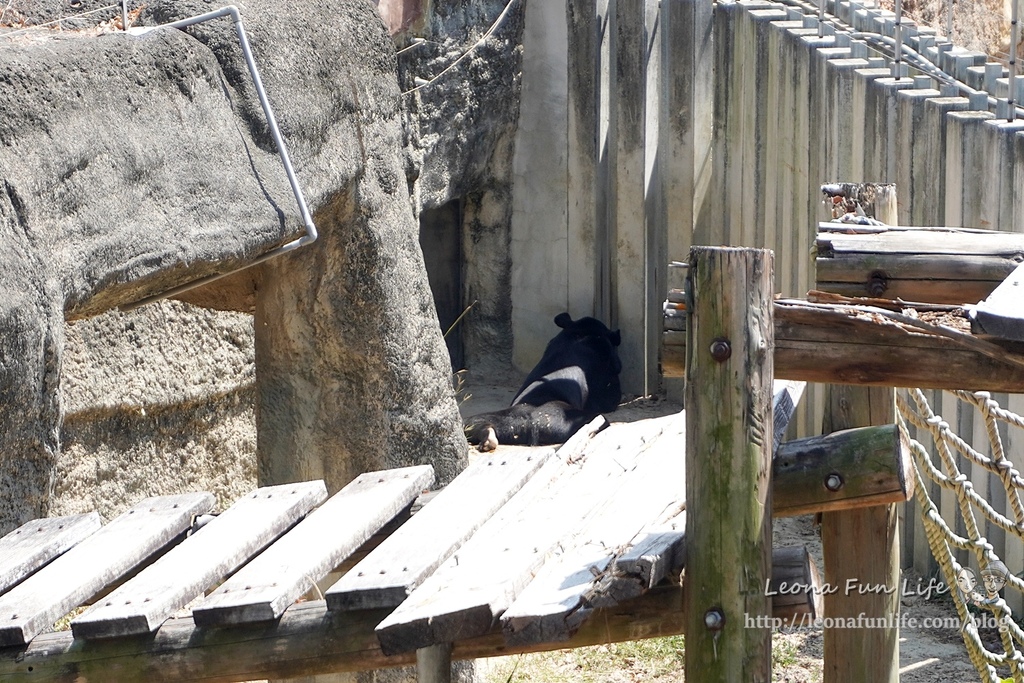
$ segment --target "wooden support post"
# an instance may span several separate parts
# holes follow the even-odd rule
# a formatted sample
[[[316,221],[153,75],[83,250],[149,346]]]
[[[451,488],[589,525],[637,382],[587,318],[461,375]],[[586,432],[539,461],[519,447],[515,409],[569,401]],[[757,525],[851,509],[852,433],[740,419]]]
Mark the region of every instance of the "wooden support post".
[[[876,619],[871,628],[831,628],[824,631],[824,683],[859,683],[864,681],[895,683],[899,680],[898,614],[899,602],[899,570],[898,505],[889,504],[874,507],[823,513],[821,534],[823,545],[825,583],[839,590],[825,596],[825,617],[831,619]],[[823,431],[828,432],[862,426],[890,423],[894,420],[894,390],[889,388],[830,385]]]
[[[441,643],[416,650],[416,657],[417,679],[418,683],[451,683],[452,643]]]
[[[770,482],[772,443],[772,253],[768,250],[695,247],[690,252],[689,290],[691,296],[685,400],[687,417],[686,444],[687,558],[684,605],[687,679],[704,681],[770,681],[771,673],[770,603],[765,590],[771,563],[771,515]]]

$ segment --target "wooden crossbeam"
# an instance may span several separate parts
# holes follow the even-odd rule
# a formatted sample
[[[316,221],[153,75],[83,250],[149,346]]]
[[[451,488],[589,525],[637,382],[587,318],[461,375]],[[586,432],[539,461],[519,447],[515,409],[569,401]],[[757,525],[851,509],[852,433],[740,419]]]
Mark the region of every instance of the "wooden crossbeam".
[[[285,679],[324,674],[373,670],[412,665],[416,659],[412,651],[392,656],[383,655],[372,628],[386,616],[389,610],[369,610],[330,614],[324,601],[311,601],[290,606],[280,620],[222,629],[197,628],[190,617],[171,619],[150,637],[86,641],[74,640],[70,632],[50,633],[38,637],[25,649],[0,650],[0,679],[6,682],[73,683],[85,680],[109,683],[221,683],[268,679]],[[681,586],[662,586],[620,608],[601,610],[565,643],[548,643],[514,648],[507,645],[498,624],[478,636],[455,642],[451,658],[462,660],[618,642],[682,633]]]
[[[975,303],[987,297],[1024,259],[1024,234],[949,228],[930,228],[862,227],[833,223],[821,223],[815,245],[816,289],[854,297],[876,297],[899,298],[905,301],[950,304]]]
[[[912,495],[913,483],[909,447],[895,424],[837,431],[830,434],[785,442],[778,450],[773,461],[773,515],[790,516],[818,512],[827,512],[906,501]]]

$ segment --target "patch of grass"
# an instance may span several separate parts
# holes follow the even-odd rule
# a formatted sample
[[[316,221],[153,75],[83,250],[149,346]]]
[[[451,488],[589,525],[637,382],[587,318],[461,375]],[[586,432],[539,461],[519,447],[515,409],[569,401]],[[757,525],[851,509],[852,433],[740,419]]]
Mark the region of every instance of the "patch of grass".
[[[684,665],[684,636],[657,638],[528,655],[511,656],[494,661],[485,678],[485,683],[522,683],[542,680],[546,683],[635,683],[641,681],[681,682]]]
[[[489,660],[482,680],[486,683],[639,683],[645,681],[656,681],[660,683],[684,683],[685,663],[684,638],[682,635],[526,655],[517,655]],[[775,634],[772,648],[773,681],[809,683],[821,682],[820,652],[816,652],[815,642],[809,642],[805,636],[787,637]]]

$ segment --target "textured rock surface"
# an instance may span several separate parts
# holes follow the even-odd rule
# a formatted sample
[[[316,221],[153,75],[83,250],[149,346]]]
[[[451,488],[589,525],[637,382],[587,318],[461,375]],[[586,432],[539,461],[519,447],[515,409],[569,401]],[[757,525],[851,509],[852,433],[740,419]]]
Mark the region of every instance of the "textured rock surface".
[[[511,371],[512,334],[511,273],[511,232],[514,141],[519,118],[525,2],[513,2],[499,23],[507,4],[504,0],[448,0],[435,3],[418,34],[427,40],[399,55],[399,73],[409,114],[406,127],[409,168],[417,209],[434,209],[454,199],[462,200],[463,287],[466,305],[477,303],[461,324],[466,351],[466,365],[473,377],[488,378]],[[484,34],[493,27],[493,32],[484,39]]]
[[[466,450],[448,377],[447,356],[432,308],[406,183],[395,53],[382,23],[366,1],[247,2],[244,14],[252,49],[315,219],[321,227],[322,241],[280,261],[193,295],[232,309],[258,308],[256,371],[260,388],[252,388],[247,377],[206,381],[201,342],[189,353],[157,346],[131,342],[131,324],[154,324],[173,336],[177,328],[163,317],[186,309],[161,308],[162,313],[109,313],[75,332],[71,348],[107,370],[78,369],[65,379],[71,411],[63,436],[72,458],[61,464],[61,492],[77,481],[124,478],[104,495],[112,500],[174,486],[198,475],[252,478],[252,463],[224,471],[233,454],[251,450],[251,435],[218,436],[210,415],[243,422],[253,400],[260,408],[262,479],[326,476],[333,490],[363,469],[432,460],[444,479],[454,475]],[[249,259],[300,234],[303,227],[257,101],[230,20],[221,19],[183,31],[164,29],[140,37],[80,31],[9,37],[0,55],[0,229],[2,278],[0,297],[0,416],[4,429],[0,451],[0,531],[47,510],[57,460],[61,458],[63,318],[82,318]],[[138,20],[149,25],[210,11],[205,1],[151,2]],[[101,347],[113,338],[111,356],[132,359],[138,366],[115,371]],[[121,442],[148,429],[150,436],[136,448]],[[240,367],[229,357],[212,362],[218,368]],[[233,341],[222,340],[210,348],[229,351]],[[202,327],[202,314],[179,313]],[[115,461],[119,448],[130,462]]]

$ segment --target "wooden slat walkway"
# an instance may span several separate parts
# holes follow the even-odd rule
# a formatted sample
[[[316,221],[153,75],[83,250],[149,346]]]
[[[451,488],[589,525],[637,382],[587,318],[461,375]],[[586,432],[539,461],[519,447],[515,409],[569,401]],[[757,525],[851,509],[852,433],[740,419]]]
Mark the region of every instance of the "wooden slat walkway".
[[[351,558],[434,480],[431,467],[415,467],[364,474],[328,500],[322,481],[257,489],[190,535],[72,621],[72,632],[47,634],[25,644],[73,608],[85,604],[171,540],[192,528],[193,518],[214,505],[210,494],[148,500],[110,523],[0,595],[0,644],[19,648],[0,650],[0,680],[136,680],[246,680],[403,665],[412,661],[413,650],[453,642],[456,657],[542,649],[599,638],[605,627],[589,623],[599,613],[603,624],[637,618],[645,594],[669,589],[671,614],[657,615],[644,607],[650,635],[678,631],[678,584],[685,519],[684,414],[609,425],[600,417],[558,449],[507,447],[476,457],[472,465],[348,571],[319,601],[295,602],[300,594]],[[777,435],[781,434],[802,387],[776,383]]]
[[[96,638],[143,634],[155,631],[166,619],[251,557],[326,498],[326,489],[322,481],[261,488],[238,501],[222,514],[83,614],[71,621],[74,635],[80,638]]]
[[[145,499],[0,597],[0,647],[25,644],[34,636],[48,629],[60,618],[127,573],[188,528],[194,515],[208,512],[214,505],[214,497],[207,492]]]
[[[328,609],[340,611],[397,607],[424,579],[446,560],[546,462],[554,455],[554,448],[507,447],[499,452],[478,456],[472,464],[418,513],[347,573],[325,593]]]
[[[434,481],[433,467],[426,465],[360,475],[273,545],[236,573],[193,610],[195,621],[202,627],[276,619],[320,578],[326,575],[408,505]]]
[[[87,514],[36,520],[28,522],[8,534],[0,540],[0,594],[56,557],[60,555],[100,528],[101,524],[100,517],[96,512]]]

